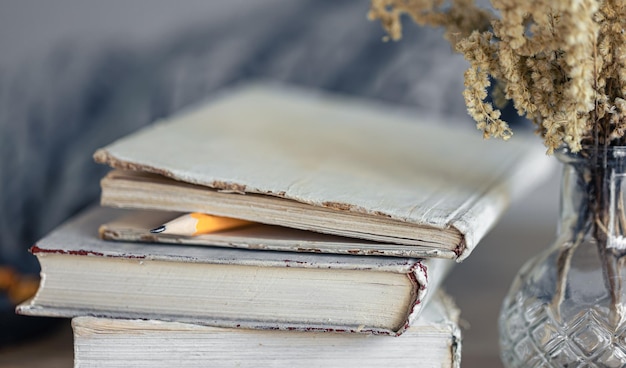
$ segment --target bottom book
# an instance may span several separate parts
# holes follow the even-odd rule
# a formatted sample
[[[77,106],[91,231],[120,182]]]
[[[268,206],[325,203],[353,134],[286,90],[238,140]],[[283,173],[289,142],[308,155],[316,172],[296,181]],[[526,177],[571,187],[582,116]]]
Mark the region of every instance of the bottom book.
[[[461,353],[461,337],[458,325],[459,311],[452,300],[440,289],[427,305],[418,319],[404,334],[398,337],[391,336],[292,331],[267,331],[219,328],[173,322],[150,320],[132,320],[89,317],[73,318],[75,367],[232,367],[381,367],[385,366],[402,367],[460,367]]]

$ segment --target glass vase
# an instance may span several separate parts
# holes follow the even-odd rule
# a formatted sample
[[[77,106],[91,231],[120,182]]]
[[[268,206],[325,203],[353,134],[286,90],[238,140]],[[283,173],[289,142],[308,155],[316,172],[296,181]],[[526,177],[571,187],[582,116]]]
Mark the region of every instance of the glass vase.
[[[625,271],[626,234],[626,147],[585,147],[579,153],[573,153],[564,148],[555,155],[563,164],[560,217],[556,240],[549,248],[526,263],[518,273],[502,305],[499,321],[501,359],[506,367],[626,367]]]

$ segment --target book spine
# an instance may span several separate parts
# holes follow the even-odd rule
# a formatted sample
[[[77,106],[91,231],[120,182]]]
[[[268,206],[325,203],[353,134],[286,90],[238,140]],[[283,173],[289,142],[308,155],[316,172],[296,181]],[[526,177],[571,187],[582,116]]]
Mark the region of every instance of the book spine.
[[[399,330],[394,332],[397,337],[402,334],[407,328],[409,328],[413,321],[417,318],[425,304],[425,299],[428,292],[428,273],[427,266],[421,261],[417,261],[411,268],[407,275],[413,284],[414,286],[414,296],[412,304],[408,309],[407,317],[404,326]]]

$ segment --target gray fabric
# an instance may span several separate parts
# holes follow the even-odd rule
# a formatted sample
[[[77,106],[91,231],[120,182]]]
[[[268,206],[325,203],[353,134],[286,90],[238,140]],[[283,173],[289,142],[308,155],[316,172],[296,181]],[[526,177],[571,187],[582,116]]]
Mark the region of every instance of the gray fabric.
[[[69,216],[98,199],[99,180],[107,169],[92,162],[91,155],[96,148],[205,97],[221,87],[252,78],[264,78],[415,106],[431,113],[440,113],[468,120],[462,98],[463,74],[466,64],[459,55],[454,55],[439,31],[408,26],[403,40],[398,43],[382,42],[383,31],[378,23],[366,21],[368,1],[323,1],[288,2],[282,7],[267,8],[257,1],[241,11],[238,18],[197,25],[176,34],[152,48],[132,49],[113,43],[106,48],[96,49],[90,45],[71,43],[61,45],[49,57],[0,74],[0,263],[10,263],[30,272],[37,269],[36,260],[25,251],[31,244]]]

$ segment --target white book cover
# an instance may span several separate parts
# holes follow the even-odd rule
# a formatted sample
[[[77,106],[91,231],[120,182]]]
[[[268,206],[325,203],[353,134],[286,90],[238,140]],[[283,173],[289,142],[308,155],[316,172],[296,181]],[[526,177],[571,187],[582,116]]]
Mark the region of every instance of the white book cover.
[[[510,203],[530,190],[546,176],[552,166],[541,145],[520,134],[507,142],[484,139],[474,130],[387,104],[293,87],[258,83],[240,86],[172,117],[160,121],[95,152],[95,160],[117,169],[102,180],[102,204],[108,206],[189,212],[200,212],[403,246],[412,257],[432,256],[462,260],[467,257],[478,242],[495,223]]]
[[[123,211],[109,208],[94,208],[63,225],[31,248],[41,264],[41,284],[34,298],[18,307],[18,314],[64,317],[95,316],[118,318],[142,318],[193,323],[221,327],[400,335],[413,323],[454,262],[443,259],[419,259],[395,257],[360,256],[248,250],[221,247],[105,241],[98,237],[98,227],[119,217]]]

